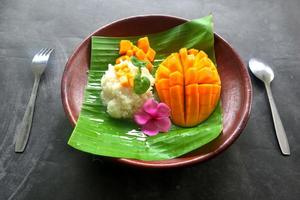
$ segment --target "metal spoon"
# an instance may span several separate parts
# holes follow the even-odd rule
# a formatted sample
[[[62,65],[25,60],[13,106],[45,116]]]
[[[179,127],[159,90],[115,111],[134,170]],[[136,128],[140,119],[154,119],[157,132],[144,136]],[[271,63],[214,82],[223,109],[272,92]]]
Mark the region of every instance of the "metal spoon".
[[[249,60],[249,67],[253,74],[259,79],[264,82],[265,88],[266,88],[269,101],[271,109],[274,124],[276,135],[283,155],[290,155],[290,150],[289,145],[285,131],[283,126],[276,106],[273,97],[270,86],[271,81],[274,79],[274,73],[272,69],[267,65],[258,59],[253,58]]]

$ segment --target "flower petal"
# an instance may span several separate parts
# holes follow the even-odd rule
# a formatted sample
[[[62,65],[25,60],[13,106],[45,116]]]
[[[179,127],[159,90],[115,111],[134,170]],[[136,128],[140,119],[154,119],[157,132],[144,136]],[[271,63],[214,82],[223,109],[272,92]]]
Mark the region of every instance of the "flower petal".
[[[145,124],[143,125],[141,129],[142,129],[142,130],[146,135],[153,136],[159,133],[159,130],[156,124],[156,121],[154,120],[150,120]]]
[[[157,107],[157,117],[169,117],[170,115],[170,109],[168,105],[164,103],[159,103]]]
[[[161,118],[157,118],[155,121],[157,128],[158,126],[159,131],[164,132],[168,132],[171,126],[171,122],[169,117],[163,117]]]
[[[134,121],[139,125],[143,125],[147,123],[151,118],[151,116],[147,113],[144,111],[142,110],[134,114]]]
[[[158,104],[155,100],[151,99],[149,99],[144,103],[143,107],[144,111],[153,116],[155,116],[157,112],[157,108]]]

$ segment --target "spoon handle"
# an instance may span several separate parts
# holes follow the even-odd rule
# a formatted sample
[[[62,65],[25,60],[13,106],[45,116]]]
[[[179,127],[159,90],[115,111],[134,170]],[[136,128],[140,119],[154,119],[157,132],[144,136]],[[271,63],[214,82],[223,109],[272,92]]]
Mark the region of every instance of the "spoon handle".
[[[271,109],[274,125],[276,134],[281,150],[284,155],[290,155],[290,149],[286,134],[276,106],[274,100],[269,83],[265,83],[265,85],[267,92],[268,97]]]

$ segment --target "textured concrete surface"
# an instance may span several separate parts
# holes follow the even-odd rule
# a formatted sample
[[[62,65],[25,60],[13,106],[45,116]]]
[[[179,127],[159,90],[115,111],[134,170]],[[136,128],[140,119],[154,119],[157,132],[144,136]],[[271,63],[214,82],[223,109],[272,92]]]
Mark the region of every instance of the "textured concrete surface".
[[[172,0],[160,1],[122,1],[112,0],[108,1],[56,0],[40,1],[0,0],[0,199],[161,199],[295,199],[300,199],[300,137],[299,133],[300,109],[300,55],[300,0],[291,0],[241,1],[235,0],[207,1],[176,1]],[[291,157],[281,156],[276,139],[266,95],[263,85],[252,76],[254,94],[252,112],[247,127],[237,141],[221,155],[207,162],[186,168],[160,171],[139,170],[117,165],[75,150],[66,145],[72,128],[64,114],[60,98],[60,81],[67,58],[84,37],[102,25],[124,17],[142,14],[163,14],[174,15],[190,19],[198,18],[211,13],[215,16],[215,30],[229,42],[238,51],[245,62],[253,56],[261,58],[270,64],[274,69],[276,77],[272,85],[273,93],[287,133],[291,148]],[[42,47],[54,47],[56,51],[42,79],[39,90],[31,136],[25,154],[14,154],[13,142],[17,126],[21,120],[29,98],[33,82],[33,76],[30,69],[31,57]]]

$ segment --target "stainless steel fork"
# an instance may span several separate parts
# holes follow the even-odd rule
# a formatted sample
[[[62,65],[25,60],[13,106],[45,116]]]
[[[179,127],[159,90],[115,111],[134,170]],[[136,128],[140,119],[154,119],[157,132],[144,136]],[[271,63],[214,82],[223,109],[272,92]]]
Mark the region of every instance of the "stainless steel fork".
[[[34,110],[36,97],[40,80],[41,76],[43,73],[47,65],[50,56],[54,49],[47,48],[43,48],[33,57],[32,64],[32,69],[35,79],[30,99],[21,123],[19,127],[17,135],[16,134],[15,152],[22,153],[24,150],[26,146],[29,136],[31,128]]]

